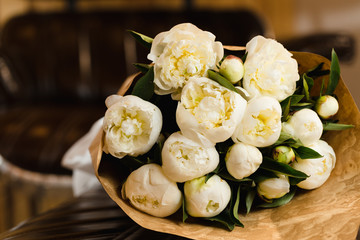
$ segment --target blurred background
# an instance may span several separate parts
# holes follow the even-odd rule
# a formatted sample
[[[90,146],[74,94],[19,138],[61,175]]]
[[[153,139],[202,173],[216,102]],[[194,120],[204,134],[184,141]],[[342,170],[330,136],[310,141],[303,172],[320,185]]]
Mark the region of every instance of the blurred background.
[[[77,139],[87,132],[93,122],[104,113],[103,101],[105,96],[112,93],[126,76],[137,70],[131,64],[138,61],[146,61],[145,52],[140,52],[124,30],[131,28],[152,37],[158,32],[166,30],[177,22],[192,20],[199,24],[200,29],[213,30],[217,38],[225,44],[244,45],[249,38],[256,34],[262,34],[268,37],[275,38],[290,50],[310,51],[329,57],[333,46],[339,55],[342,76],[359,107],[360,103],[360,49],[360,1],[356,0],[339,1],[333,0],[171,0],[0,0],[0,78],[2,85],[0,89],[0,167],[0,232],[10,228],[31,216],[52,208],[62,202],[72,198],[71,185],[71,172],[60,166],[61,156]],[[81,106],[81,110],[73,105]]]

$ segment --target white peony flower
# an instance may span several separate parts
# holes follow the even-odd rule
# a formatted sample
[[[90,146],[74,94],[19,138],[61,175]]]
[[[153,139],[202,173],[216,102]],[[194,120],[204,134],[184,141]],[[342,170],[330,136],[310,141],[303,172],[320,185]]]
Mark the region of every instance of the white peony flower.
[[[162,115],[160,109],[152,103],[145,101],[138,97],[130,95],[125,96],[110,96],[106,101],[108,108],[104,117],[103,129],[105,134],[104,141],[104,151],[116,157],[121,158],[127,155],[136,156],[148,152],[154,144],[159,136],[162,126]]]
[[[238,179],[242,179],[249,176],[257,170],[262,162],[262,155],[260,151],[254,146],[243,143],[236,143],[230,147],[227,153],[225,158],[226,166],[228,171],[234,178]]]
[[[338,101],[333,96],[329,95],[323,95],[325,96],[321,96],[316,102],[315,109],[319,116],[324,119],[328,119],[335,115],[338,111],[339,107]]]
[[[319,140],[322,134],[323,130],[323,125],[319,117],[316,112],[310,109],[302,109],[302,110],[295,112],[293,116],[291,116],[289,120],[283,123],[283,131],[291,135],[296,139],[300,140],[302,144],[307,145],[311,144]]]
[[[205,184],[205,176],[188,181],[184,184],[185,206],[188,214],[194,217],[212,217],[217,215],[223,211],[226,207],[230,200],[231,195],[231,191],[230,187],[226,181],[221,179],[218,175],[213,175]]]
[[[246,110],[242,121],[237,124],[237,127],[232,137],[234,142],[242,142],[258,147],[266,147],[271,145],[277,141],[280,135],[281,129],[281,116],[282,112],[280,104],[277,100],[271,97],[266,96],[262,96],[251,99],[248,103]]]
[[[247,57],[244,64],[245,71],[243,81],[243,86],[253,97],[261,95],[270,96],[275,98],[279,101],[281,101],[295,92],[296,85],[296,81],[299,80],[298,67],[297,61],[291,57],[293,55],[285,49],[283,45],[272,39],[267,39],[261,36],[256,36],[246,44]]]
[[[244,68],[242,60],[240,58],[233,55],[228,55],[222,62],[219,69],[220,74],[222,75],[233,84],[235,84],[240,81],[243,77],[244,73]]]
[[[274,199],[279,198],[290,192],[290,184],[287,176],[283,175],[279,175],[279,178],[270,178],[265,180],[258,183],[257,188],[258,194],[262,197],[266,198],[267,199]]]
[[[314,143],[306,146],[318,152],[318,153],[324,157],[319,158],[309,159],[302,159],[297,156],[296,161],[293,162],[292,167],[297,170],[301,171],[308,175],[309,177],[303,181],[297,184],[301,188],[311,190],[309,189],[314,189],[319,187],[324,184],[329,177],[332,170],[335,166],[336,161],[336,157],[335,153],[333,149],[329,144],[322,140],[319,140]]]
[[[233,133],[237,123],[241,120],[244,114],[246,106],[246,102],[239,94],[224,87],[214,81],[207,78],[191,78],[183,89],[181,96],[181,102],[178,104],[176,112],[176,121],[183,135],[205,146],[212,146],[216,143],[226,141]]]
[[[165,142],[162,151],[162,167],[165,174],[172,180],[178,182],[183,182],[188,181],[192,179],[200,177],[206,174],[212,172],[216,168],[219,163],[219,155],[214,146],[210,147],[204,147],[182,135],[180,132],[174,132]]]
[[[147,58],[155,63],[154,70],[155,93],[162,95],[172,93],[179,93],[190,77],[198,77],[207,76],[207,70],[215,68],[217,63],[223,58],[223,48],[221,42],[215,42],[215,37],[211,32],[204,31],[189,23],[184,23],[175,26],[168,31],[159,34],[153,39],[151,50]]]
[[[166,217],[176,212],[182,206],[182,193],[178,188],[176,183],[167,178],[164,174],[161,167],[156,164],[147,164],[132,172],[128,177],[124,185],[123,191],[126,197],[134,207],[153,216],[160,217]]]

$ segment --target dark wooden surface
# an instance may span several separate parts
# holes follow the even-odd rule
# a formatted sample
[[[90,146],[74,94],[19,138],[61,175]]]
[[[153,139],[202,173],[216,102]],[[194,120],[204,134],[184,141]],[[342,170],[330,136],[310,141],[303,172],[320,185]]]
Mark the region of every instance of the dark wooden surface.
[[[181,237],[152,231],[142,228],[130,219],[106,194],[102,189],[90,192],[79,198],[70,201],[58,207],[30,219],[4,233],[0,234],[0,239],[35,239],[39,240],[68,239],[126,239],[130,240],[137,239],[187,239]]]

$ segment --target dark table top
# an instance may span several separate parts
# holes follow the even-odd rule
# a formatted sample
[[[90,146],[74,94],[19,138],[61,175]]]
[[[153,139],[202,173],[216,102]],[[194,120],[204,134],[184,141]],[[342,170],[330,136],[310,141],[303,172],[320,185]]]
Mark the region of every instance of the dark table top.
[[[152,231],[141,227],[128,217],[115,202],[110,199],[103,189],[97,189],[87,193],[80,197],[65,203],[58,207],[30,219],[24,222],[4,233],[0,234],[0,239],[11,240],[16,239],[20,239],[24,240],[29,239],[43,240],[66,239],[90,239],[94,240],[115,239],[125,239],[129,240],[144,239],[168,240],[172,239],[179,240],[186,240],[186,238],[168,234]],[[355,240],[360,240],[360,232]]]
[[[39,240],[52,239],[94,239],[98,240],[103,239],[125,239],[129,240],[138,239],[187,239],[182,237],[157,232],[142,228],[127,216],[108,196],[103,189],[98,189],[85,194],[80,197],[65,203],[58,207],[30,219],[8,231],[0,234],[0,239],[35,239]]]

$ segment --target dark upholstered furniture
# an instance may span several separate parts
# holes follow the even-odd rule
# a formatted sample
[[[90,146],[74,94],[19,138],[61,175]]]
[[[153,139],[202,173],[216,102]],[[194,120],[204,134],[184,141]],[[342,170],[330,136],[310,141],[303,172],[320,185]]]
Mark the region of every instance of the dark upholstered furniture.
[[[256,16],[246,11],[219,12],[135,12],[101,12],[79,13],[72,12],[39,14],[31,13],[13,18],[2,29],[0,43],[0,153],[7,161],[22,168],[36,172],[69,175],[70,171],[60,166],[60,161],[63,154],[74,142],[88,131],[92,123],[103,115],[105,110],[104,101],[107,96],[116,92],[126,76],[137,70],[131,64],[137,62],[148,62],[146,58],[147,52],[134,42],[127,29],[132,29],[152,37],[162,31],[169,30],[173,25],[183,22],[193,22],[201,28],[212,32],[225,44],[233,44],[244,45],[253,35],[264,34],[263,24]]]
[[[262,20],[250,12],[239,10],[217,12],[205,11],[174,11],[170,12],[158,11],[126,11],[80,12],[73,11],[44,13],[29,13],[11,18],[0,30],[0,187],[5,186],[1,193],[0,210],[4,216],[5,224],[0,224],[0,230],[10,228],[25,219],[49,208],[54,204],[71,198],[71,171],[62,167],[60,163],[64,153],[73,143],[87,132],[92,124],[105,113],[104,101],[107,96],[116,92],[126,77],[137,71],[132,64],[137,62],[148,63],[146,56],[148,51],[134,41],[126,30],[131,29],[153,37],[159,32],[168,30],[177,23],[192,22],[201,28],[212,32],[225,44],[243,45],[253,36],[266,33]]]

